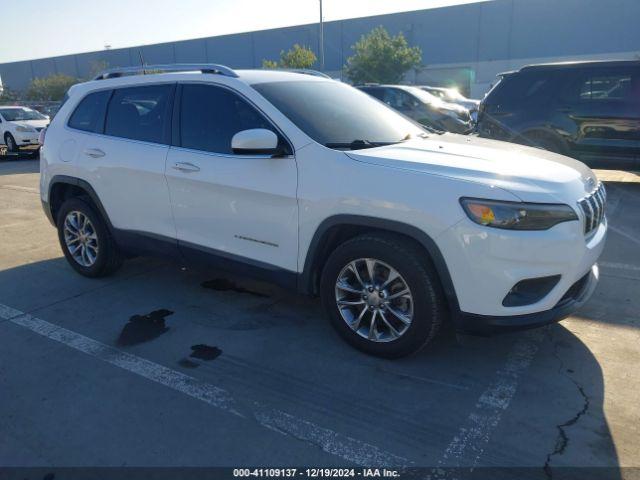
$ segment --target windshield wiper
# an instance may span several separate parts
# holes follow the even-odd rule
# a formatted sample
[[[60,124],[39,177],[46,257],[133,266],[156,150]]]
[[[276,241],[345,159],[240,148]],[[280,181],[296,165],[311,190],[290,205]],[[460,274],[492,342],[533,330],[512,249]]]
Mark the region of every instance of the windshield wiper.
[[[346,142],[326,143],[325,146],[329,148],[335,148],[339,149],[341,148],[353,150],[372,148],[381,146],[390,145],[399,142],[374,142],[367,140],[357,139],[350,142]]]
[[[424,129],[428,131],[430,133],[441,135],[447,132],[445,132],[445,131],[432,126],[428,126],[423,124],[419,125]]]

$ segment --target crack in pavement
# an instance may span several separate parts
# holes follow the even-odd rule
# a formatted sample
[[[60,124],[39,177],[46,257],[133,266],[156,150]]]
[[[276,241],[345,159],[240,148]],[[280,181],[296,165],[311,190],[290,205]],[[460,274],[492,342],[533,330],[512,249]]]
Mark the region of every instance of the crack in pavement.
[[[588,396],[585,392],[583,386],[568,374],[563,361],[558,351],[558,345],[555,341],[551,331],[551,327],[547,327],[546,331],[550,341],[553,346],[553,354],[559,362],[559,367],[558,372],[570,380],[576,387],[583,399],[583,406],[572,418],[561,424],[556,425],[558,433],[553,451],[548,454],[543,468],[545,474],[548,479],[553,479],[553,474],[551,464],[552,457],[564,454],[565,451],[569,444],[569,437],[567,434],[566,429],[576,424],[582,416],[586,414],[590,405],[590,401]]]

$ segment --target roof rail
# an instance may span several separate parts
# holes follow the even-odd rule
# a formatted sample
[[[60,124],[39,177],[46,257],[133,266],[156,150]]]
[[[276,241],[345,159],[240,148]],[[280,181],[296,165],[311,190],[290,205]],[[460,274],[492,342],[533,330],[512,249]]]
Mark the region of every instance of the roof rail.
[[[178,72],[199,71],[202,73],[220,74],[225,76],[237,78],[238,76],[233,69],[223,65],[215,64],[162,64],[158,65],[145,65],[130,67],[118,67],[106,70],[95,77],[94,80],[101,80],[120,77],[127,75],[135,75],[151,73]]]
[[[287,72],[304,74],[314,76],[330,79],[332,78],[328,75],[324,73],[317,70],[302,68],[283,68],[281,69],[276,69],[280,71],[285,71]]]

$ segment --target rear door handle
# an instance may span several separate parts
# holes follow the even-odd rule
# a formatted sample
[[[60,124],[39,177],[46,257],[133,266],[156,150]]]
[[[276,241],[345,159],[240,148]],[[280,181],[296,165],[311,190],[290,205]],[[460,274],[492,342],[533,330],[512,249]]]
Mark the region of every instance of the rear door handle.
[[[172,168],[179,171],[184,172],[196,172],[201,171],[199,167],[191,163],[185,162],[176,162],[173,166]]]
[[[105,152],[99,149],[95,148],[89,148],[84,151],[84,154],[90,157],[94,158],[98,158],[106,156]]]

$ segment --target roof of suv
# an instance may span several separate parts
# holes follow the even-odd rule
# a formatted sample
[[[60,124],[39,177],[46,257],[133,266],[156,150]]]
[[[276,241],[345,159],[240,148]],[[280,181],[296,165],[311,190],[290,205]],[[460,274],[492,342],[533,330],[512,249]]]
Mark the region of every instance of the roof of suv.
[[[299,81],[312,82],[331,82],[335,80],[311,73],[307,73],[278,70],[249,69],[245,70],[233,70],[233,76],[210,72],[202,72],[194,68],[193,70],[168,71],[162,71],[144,74],[138,73],[113,76],[102,79],[96,79],[73,85],[68,93],[85,92],[93,90],[98,87],[107,88],[113,88],[151,83],[160,83],[170,81],[175,81],[177,76],[182,80],[197,80],[223,78],[229,81],[239,81],[249,85],[270,82]],[[148,66],[151,71],[153,66]]]
[[[543,69],[557,69],[578,68],[586,66],[593,67],[605,67],[628,66],[633,65],[640,66],[640,60],[617,60],[613,61],[595,60],[590,61],[580,61],[560,62],[526,65],[516,71],[523,71]],[[512,72],[504,72],[507,73],[514,73]]]
[[[240,80],[243,80],[245,83],[252,84],[272,82],[302,80],[309,81],[332,81],[332,79],[311,74],[295,71],[272,70],[256,69],[248,70],[234,70]]]

